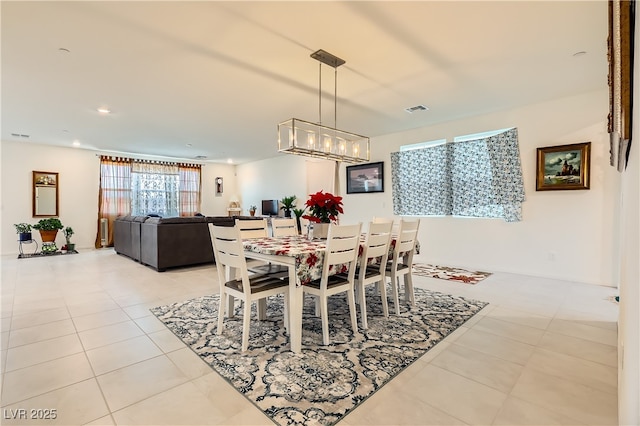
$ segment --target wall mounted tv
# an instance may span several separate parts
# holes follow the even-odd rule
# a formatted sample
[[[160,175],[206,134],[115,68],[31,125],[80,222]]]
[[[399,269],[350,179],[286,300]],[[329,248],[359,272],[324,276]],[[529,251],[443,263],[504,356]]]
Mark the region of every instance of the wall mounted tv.
[[[263,216],[277,216],[279,212],[279,201],[277,200],[262,200],[262,209],[261,211]]]

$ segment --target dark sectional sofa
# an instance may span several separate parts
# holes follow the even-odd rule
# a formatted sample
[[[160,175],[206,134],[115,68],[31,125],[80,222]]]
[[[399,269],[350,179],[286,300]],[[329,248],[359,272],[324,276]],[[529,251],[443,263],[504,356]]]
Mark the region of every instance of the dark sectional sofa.
[[[214,262],[213,252],[208,224],[212,223],[219,226],[233,226],[236,218],[247,219],[262,219],[254,217],[198,216],[190,217],[170,217],[166,218],[143,216],[121,216],[114,221],[114,248],[117,253],[149,266],[161,272],[171,268]]]

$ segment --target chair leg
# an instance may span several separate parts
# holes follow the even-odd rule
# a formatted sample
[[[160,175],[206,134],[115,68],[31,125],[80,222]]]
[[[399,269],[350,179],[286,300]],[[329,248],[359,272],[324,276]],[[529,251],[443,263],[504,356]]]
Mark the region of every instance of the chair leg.
[[[289,334],[291,333],[289,323],[289,292],[285,290],[284,295],[284,313],[283,311],[284,319],[284,324],[285,330],[289,332]]]
[[[366,308],[365,291],[365,286],[363,282],[358,282],[356,291],[357,291],[356,295],[359,300],[360,304],[361,318],[361,324],[364,331],[368,328]]]
[[[400,315],[399,299],[398,290],[399,277],[392,273],[391,278],[392,290],[394,303],[395,305],[396,315]]]
[[[244,301],[243,325],[242,340],[242,352],[245,352],[248,348],[248,344],[250,331],[251,311],[251,307],[252,303],[248,301]]]
[[[376,286],[380,289],[380,295],[383,309],[383,313],[386,319],[387,317],[388,319],[389,315],[388,304],[386,292],[386,281],[383,277],[383,279],[377,283],[376,282]]]
[[[405,296],[405,300],[410,303],[411,306],[415,306],[415,300],[414,289],[412,281],[411,270],[410,272],[410,269],[408,273],[404,275]]]
[[[219,305],[218,316],[217,335],[221,335],[224,327],[224,323],[225,307],[227,304],[227,300],[228,296],[226,292],[223,292],[220,296],[220,301]]]
[[[354,293],[352,289],[347,291],[347,295],[350,313],[352,328],[354,336],[358,336],[359,332],[357,324],[357,318],[355,302],[355,297]],[[364,299],[361,305],[364,306]]]
[[[330,341],[329,337],[328,322],[328,316],[327,297],[323,296],[317,298],[317,302],[320,306],[320,314],[322,326],[323,340],[323,345],[329,345]]]

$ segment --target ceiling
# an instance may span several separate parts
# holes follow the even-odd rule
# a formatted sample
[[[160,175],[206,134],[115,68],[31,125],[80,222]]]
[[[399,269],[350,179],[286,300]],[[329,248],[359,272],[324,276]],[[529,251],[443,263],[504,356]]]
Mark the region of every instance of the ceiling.
[[[290,118],[319,121],[319,63],[309,55],[321,48],[347,61],[337,69],[337,128],[372,137],[604,88],[607,80],[607,3],[603,1],[480,1],[270,2],[175,2],[1,1],[2,82],[1,137],[3,141],[73,146],[99,151],[193,159],[203,155],[207,162],[231,162],[237,164],[278,155],[276,125]],[[322,123],[334,125],[334,69],[325,65],[322,69]],[[408,113],[405,108],[427,105],[428,111]],[[111,110],[110,115],[97,112],[100,106]]]

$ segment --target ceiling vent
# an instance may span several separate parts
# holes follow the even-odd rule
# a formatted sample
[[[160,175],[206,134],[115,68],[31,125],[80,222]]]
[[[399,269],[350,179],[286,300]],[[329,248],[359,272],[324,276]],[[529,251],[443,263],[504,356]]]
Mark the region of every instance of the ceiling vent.
[[[413,107],[407,108],[405,110],[406,112],[411,113],[418,111],[425,111],[429,109],[429,108],[423,105],[418,105]]]
[[[29,138],[30,136],[25,134],[13,133],[10,134],[14,137],[25,138]]]

